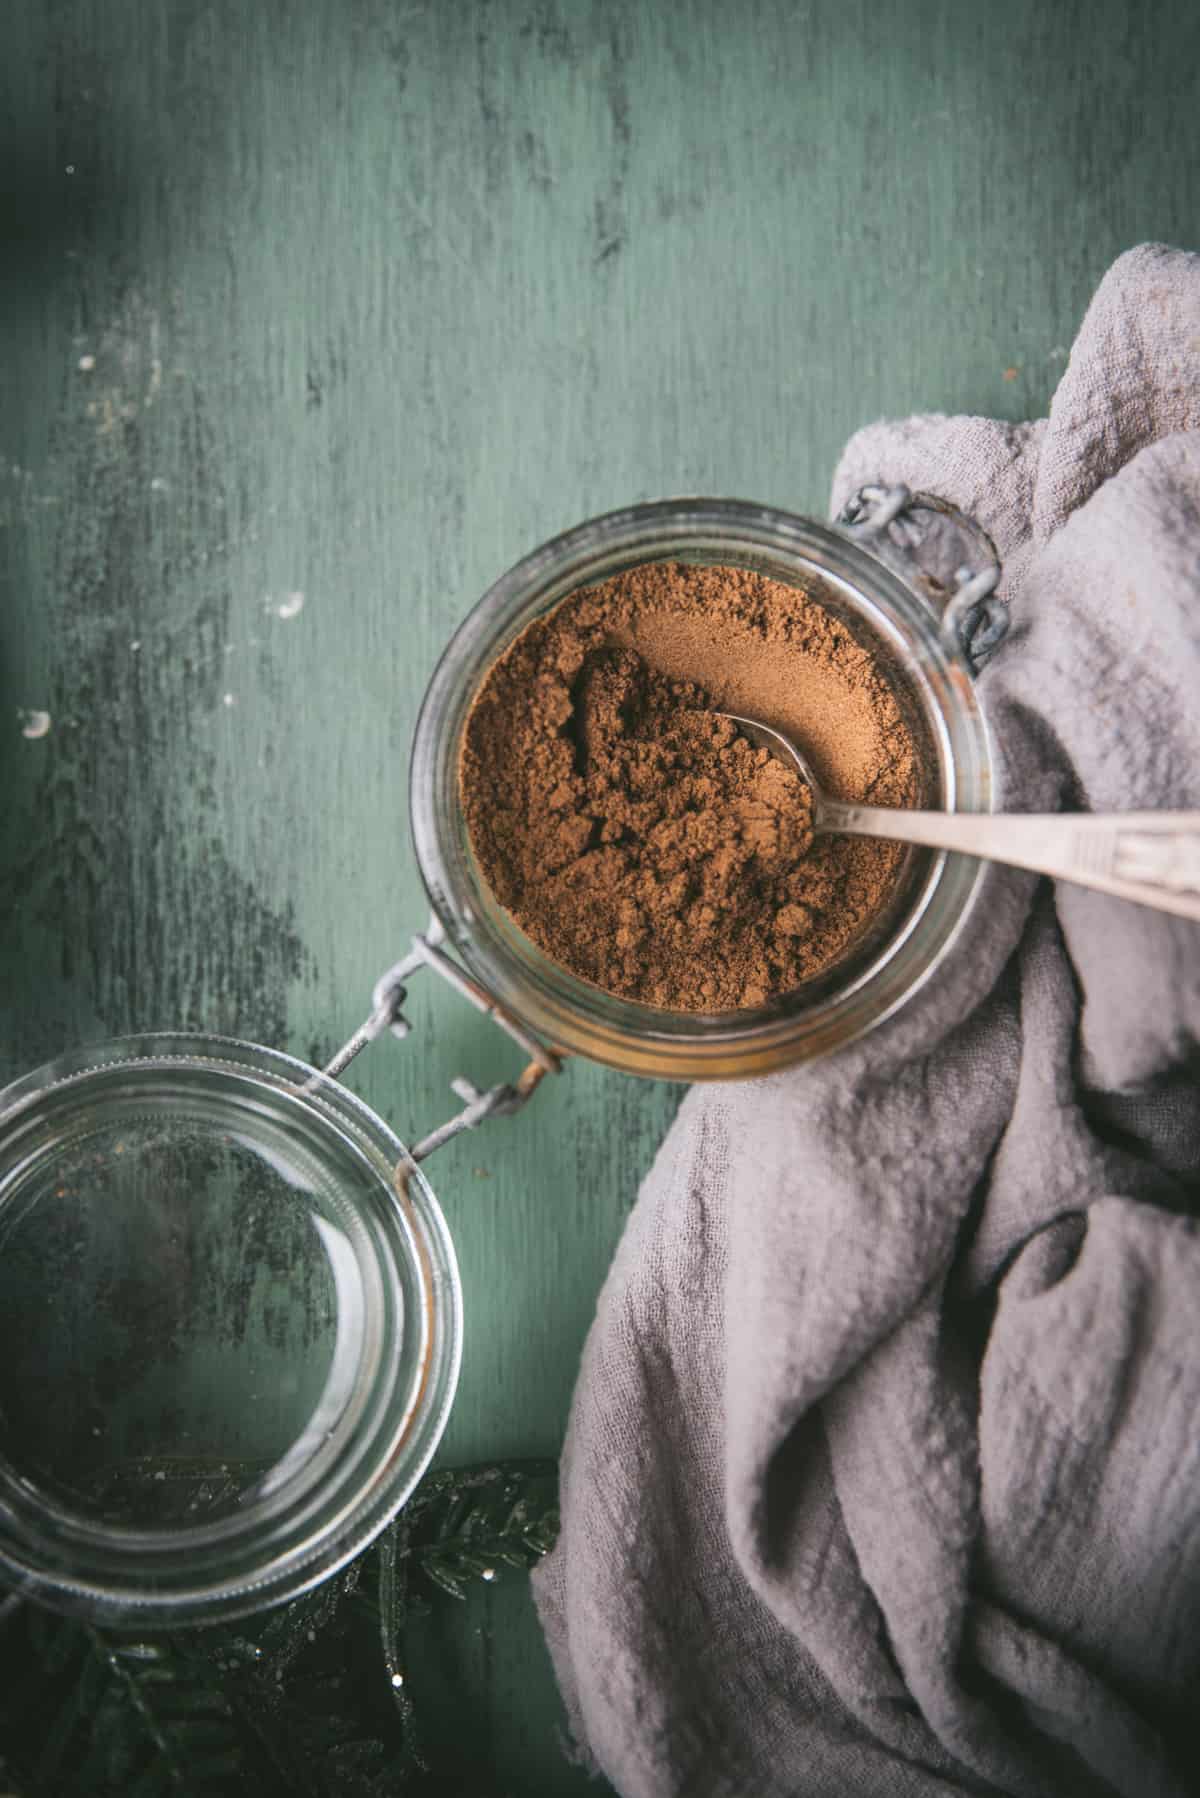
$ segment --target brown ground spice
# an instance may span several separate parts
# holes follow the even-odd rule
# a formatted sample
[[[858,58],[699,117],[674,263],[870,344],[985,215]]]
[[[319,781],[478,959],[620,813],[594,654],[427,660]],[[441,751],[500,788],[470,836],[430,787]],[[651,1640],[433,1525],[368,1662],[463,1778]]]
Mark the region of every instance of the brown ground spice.
[[[809,756],[817,777],[834,796],[900,805],[914,803],[916,785],[915,748],[890,687],[872,658],[831,614],[801,591],[743,569],[651,562],[570,597],[524,632],[489,671],[467,722],[459,786],[470,838],[485,880],[524,932],[567,969],[615,994],[662,1007],[717,1012],[757,1006],[826,970],[862,933],[888,899],[903,851],[887,843],[812,835],[808,789],[796,775],[713,712],[738,710],[791,733]]]

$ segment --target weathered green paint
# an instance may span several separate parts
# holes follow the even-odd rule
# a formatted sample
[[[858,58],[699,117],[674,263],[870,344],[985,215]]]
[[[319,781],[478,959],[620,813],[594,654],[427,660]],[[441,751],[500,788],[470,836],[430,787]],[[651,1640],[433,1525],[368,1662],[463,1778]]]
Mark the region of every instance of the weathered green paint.
[[[1200,16],[1192,0],[1140,5],[949,0],[649,4],[644,0],[302,0],[45,0],[0,14],[0,466],[3,1073],[131,1025],[204,1025],[323,1054],[358,1021],[373,979],[424,914],[406,841],[405,756],[421,691],[449,630],[497,573],[545,536],[609,505],[680,491],[741,494],[822,513],[839,444],[866,418],[928,407],[1025,416],[1044,411],[1082,307],[1111,256],[1146,236],[1195,244],[1200,133]],[[620,1224],[676,1099],[671,1091],[576,1067],[526,1115],[442,1155],[431,1170],[461,1248],[469,1324],[464,1376],[446,1456],[552,1450],[559,1440],[580,1343]],[[463,1621],[459,1675],[494,1765],[522,1795],[576,1789],[555,1756],[549,1674],[523,1598],[495,1594],[507,1621],[494,1643]],[[455,1072],[486,1080],[514,1061],[483,1024],[443,992],[414,992],[415,1039],[376,1048],[351,1081],[404,1131],[444,1116]],[[24,739],[17,708],[50,710],[49,735]]]

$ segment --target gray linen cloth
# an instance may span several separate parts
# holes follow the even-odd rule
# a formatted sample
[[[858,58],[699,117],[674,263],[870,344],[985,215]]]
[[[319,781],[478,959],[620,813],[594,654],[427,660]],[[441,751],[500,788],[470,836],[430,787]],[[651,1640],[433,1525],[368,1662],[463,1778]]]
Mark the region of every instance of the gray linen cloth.
[[[692,1089],[644,1185],[602,1294],[583,1360],[562,1467],[562,1540],[536,1578],[537,1602],[581,1754],[629,1798],[681,1795],[1175,1794],[1194,1789],[1185,1744],[1200,1694],[1200,1132],[1200,928],[1103,897],[997,870],[969,941],[919,998],[882,1029],[825,1062],[750,1083]],[[866,429],[851,441],[834,479],[834,508],[864,481],[903,482],[950,498],[988,527],[1004,556],[1012,632],[981,678],[1010,810],[1200,807],[1200,257],[1144,245],[1113,265],[1087,313],[1047,419],[1026,425],[932,415]]]

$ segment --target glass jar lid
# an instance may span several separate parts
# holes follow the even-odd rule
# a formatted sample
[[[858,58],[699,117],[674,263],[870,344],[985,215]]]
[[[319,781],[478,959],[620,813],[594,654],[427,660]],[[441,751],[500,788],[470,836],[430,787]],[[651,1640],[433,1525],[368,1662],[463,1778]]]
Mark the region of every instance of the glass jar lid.
[[[128,1039],[73,1054],[24,1078],[0,1095],[0,1565],[9,1583],[53,1605],[105,1620],[174,1623],[234,1616],[295,1595],[341,1566],[371,1539],[411,1492],[439,1440],[455,1389],[461,1349],[461,1296],[453,1249],[438,1203],[402,1144],[371,1111],[333,1080],[280,1053],[234,1041],[165,1033]]]

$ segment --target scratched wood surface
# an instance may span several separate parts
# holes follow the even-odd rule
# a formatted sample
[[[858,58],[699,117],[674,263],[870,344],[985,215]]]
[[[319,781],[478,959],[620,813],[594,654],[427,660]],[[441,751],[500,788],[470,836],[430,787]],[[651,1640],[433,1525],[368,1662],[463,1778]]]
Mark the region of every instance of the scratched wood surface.
[[[674,492],[734,493],[822,514],[839,445],[859,422],[915,409],[1043,413],[1090,290],[1117,251],[1148,236],[1196,246],[1200,155],[1200,16],[1192,0],[1128,4],[729,0],[460,0],[49,0],[0,9],[0,678],[2,1074],[131,1026],[179,1025],[238,1033],[319,1059],[359,1021],[374,978],[424,916],[406,836],[406,754],[420,696],[447,633],[498,572],[546,536],[608,506]],[[430,1170],[460,1247],[468,1323],[464,1376],[444,1459],[556,1450],[580,1347],[620,1225],[678,1098],[672,1090],[577,1067],[527,1113],[442,1155]],[[557,1702],[525,1590],[516,1584],[432,1629],[444,1749],[525,1797],[584,1789],[559,1756]],[[410,1043],[381,1045],[351,1081],[404,1132],[444,1116],[456,1072],[483,1082],[512,1070],[508,1049],[445,992],[418,991]]]

